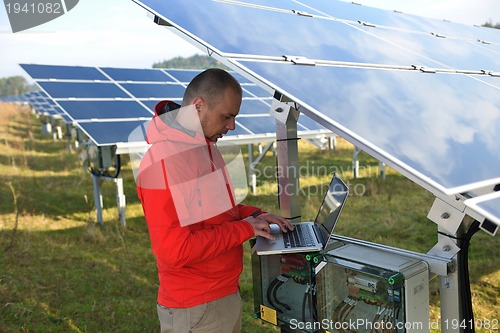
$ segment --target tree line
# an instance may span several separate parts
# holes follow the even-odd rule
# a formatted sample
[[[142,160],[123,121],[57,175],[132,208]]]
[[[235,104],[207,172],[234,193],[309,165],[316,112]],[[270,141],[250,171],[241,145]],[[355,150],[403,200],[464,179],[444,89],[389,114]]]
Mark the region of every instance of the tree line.
[[[169,60],[164,60],[160,62],[153,64],[153,68],[164,68],[187,69],[205,69],[215,67],[222,68],[227,70],[228,68],[218,61],[211,57],[203,55],[195,55],[186,58],[184,57],[175,57]]]
[[[32,90],[33,87],[29,85],[26,79],[22,76],[11,76],[13,77],[0,78],[0,96],[15,96],[24,94]]]

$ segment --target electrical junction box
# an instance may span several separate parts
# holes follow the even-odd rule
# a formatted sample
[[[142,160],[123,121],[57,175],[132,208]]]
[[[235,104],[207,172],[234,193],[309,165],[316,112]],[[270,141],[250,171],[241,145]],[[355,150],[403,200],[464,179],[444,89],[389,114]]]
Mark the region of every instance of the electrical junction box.
[[[316,327],[307,328],[307,323],[299,323],[295,326],[317,332],[364,332],[368,333],[379,332],[393,332],[420,333],[429,331],[429,274],[427,262],[402,256],[398,254],[355,244],[346,244],[330,251],[323,256],[323,261],[315,268],[316,282],[317,317]]]
[[[314,270],[318,258],[306,253],[292,254],[280,254],[259,256],[253,252],[252,257],[252,266],[254,301],[254,316],[274,325],[279,326],[282,332],[316,332],[311,330],[295,327],[291,327],[294,322],[303,322],[310,323],[317,322],[315,274]]]
[[[119,157],[116,153],[116,146],[97,146],[89,143],[79,145],[79,156],[84,168],[94,175],[109,176],[117,175],[120,167]]]

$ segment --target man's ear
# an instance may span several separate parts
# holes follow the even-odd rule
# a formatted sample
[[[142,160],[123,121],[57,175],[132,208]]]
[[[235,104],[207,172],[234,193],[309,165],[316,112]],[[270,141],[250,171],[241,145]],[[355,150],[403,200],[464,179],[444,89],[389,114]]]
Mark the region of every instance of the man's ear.
[[[201,97],[197,97],[193,100],[192,105],[193,103],[198,113],[201,112],[202,107],[203,107],[205,102],[204,101]]]

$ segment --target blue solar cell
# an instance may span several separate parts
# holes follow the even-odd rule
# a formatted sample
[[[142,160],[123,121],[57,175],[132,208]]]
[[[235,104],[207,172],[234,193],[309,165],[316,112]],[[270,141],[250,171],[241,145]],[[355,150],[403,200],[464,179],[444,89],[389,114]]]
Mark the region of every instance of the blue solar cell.
[[[140,104],[134,101],[60,101],[59,103],[64,110],[75,120],[96,118],[100,119],[121,118],[151,117],[152,113],[148,111]]]
[[[78,123],[78,124],[97,145],[114,145],[120,142],[129,142],[129,136],[131,132],[139,126],[142,126],[146,121],[125,121],[115,122],[109,121],[111,122],[90,122],[86,123],[82,122]]]
[[[253,83],[251,81],[246,78],[242,75],[236,72],[230,72],[233,77],[241,84],[249,83]]]
[[[235,130],[231,131],[230,131],[223,137],[228,137],[240,135],[248,135],[252,134],[250,132],[246,130],[238,124],[240,118],[237,118],[236,120],[237,122],[235,126]]]
[[[169,69],[165,71],[177,79],[178,81],[188,83],[197,75],[203,70],[181,70]]]
[[[391,165],[409,176],[420,179],[424,174],[427,183],[445,193],[456,193],[476,187],[479,182],[500,183],[500,169],[489,166],[500,165],[498,146],[500,139],[500,95],[498,89],[477,81],[465,75],[453,74],[428,74],[411,71],[397,71],[319,66],[294,66],[275,63],[240,61],[254,75],[266,78],[275,88],[306,108],[303,112],[382,161]]]
[[[125,92],[115,85],[110,83],[66,82],[37,82],[52,98],[126,98],[131,98]]]
[[[244,98],[241,105],[239,114],[241,115],[248,114],[269,114],[270,106],[271,102],[269,99],[267,102],[263,100],[245,100]]]
[[[379,38],[379,41],[387,41],[401,46],[401,51],[406,52],[410,52],[420,56],[419,62],[409,64],[412,65],[423,65],[432,67],[458,69],[463,70],[489,70],[500,71],[500,55],[484,50],[479,43],[471,43],[465,40],[449,38],[441,38],[433,36],[429,34],[420,34],[381,28],[365,27],[359,27],[368,33]],[[370,46],[375,49],[376,45]]]
[[[35,65],[37,64],[21,64],[20,66],[34,79],[56,79],[89,80],[108,80],[104,75],[95,68],[91,67],[67,66]]]
[[[242,86],[243,90],[249,91],[252,94],[249,96],[253,97],[253,96],[265,98],[271,98],[272,96],[269,92],[259,86],[253,85],[246,85]]]
[[[146,105],[151,112],[154,112],[154,108],[157,103],[160,101],[158,100],[151,100],[147,101],[141,101],[142,103]]]
[[[185,87],[179,84],[140,84],[129,83],[125,84],[120,85],[127,90],[133,95],[138,98],[160,98],[167,99],[178,98],[182,98],[185,90]]]
[[[325,127],[318,123],[319,122],[314,121],[306,115],[302,113],[301,113],[298,120],[298,125],[297,129],[302,131],[306,130],[325,130]]]
[[[100,68],[115,81],[139,81],[162,82],[175,82],[172,78],[159,69],[137,69],[115,68]]]
[[[265,133],[275,133],[276,129],[275,124],[275,119],[269,115],[268,116],[250,117],[237,117],[237,121],[244,126],[254,133],[258,134]]]

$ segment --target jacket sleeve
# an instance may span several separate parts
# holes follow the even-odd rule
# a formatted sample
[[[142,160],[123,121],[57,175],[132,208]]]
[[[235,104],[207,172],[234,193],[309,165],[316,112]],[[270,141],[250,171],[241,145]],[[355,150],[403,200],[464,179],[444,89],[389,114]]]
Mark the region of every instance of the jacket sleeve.
[[[253,227],[246,221],[240,220],[224,222],[219,225],[198,228],[194,225],[181,227],[175,210],[175,206],[170,192],[167,186],[161,189],[147,189],[137,186],[138,194],[141,201],[148,226],[153,252],[158,259],[168,266],[174,268],[190,265],[209,260],[234,247],[239,246],[254,235]]]
[[[266,211],[262,210],[257,207],[249,205],[238,204],[238,208],[239,212],[241,218],[246,218],[250,216],[257,211],[259,211],[259,212],[256,216],[266,213]]]

